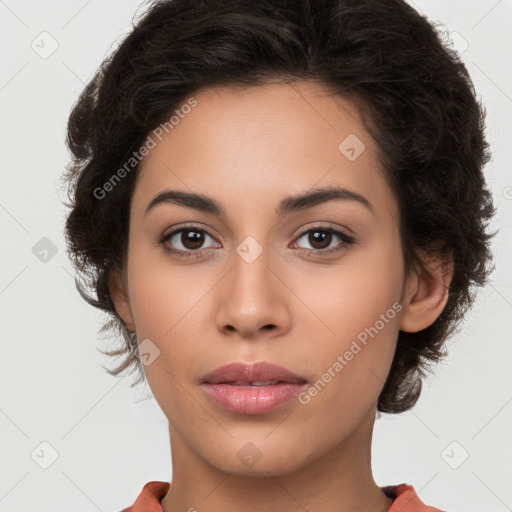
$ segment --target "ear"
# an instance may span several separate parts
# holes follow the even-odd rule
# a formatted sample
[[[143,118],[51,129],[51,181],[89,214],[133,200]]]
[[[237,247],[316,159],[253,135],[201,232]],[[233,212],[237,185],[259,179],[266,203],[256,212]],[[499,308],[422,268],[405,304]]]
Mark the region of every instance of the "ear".
[[[400,326],[400,330],[407,332],[417,332],[431,325],[442,312],[447,302],[449,289],[453,276],[453,259],[451,255],[444,257],[439,255],[435,257],[424,257],[422,261],[429,272],[422,268],[415,271],[413,275],[408,277],[406,284]]]
[[[135,332],[135,326],[129,300],[127,289],[128,289],[126,276],[124,272],[122,273],[116,269],[112,269],[109,275],[108,282],[110,294],[116,310],[118,314],[124,322],[129,332]]]

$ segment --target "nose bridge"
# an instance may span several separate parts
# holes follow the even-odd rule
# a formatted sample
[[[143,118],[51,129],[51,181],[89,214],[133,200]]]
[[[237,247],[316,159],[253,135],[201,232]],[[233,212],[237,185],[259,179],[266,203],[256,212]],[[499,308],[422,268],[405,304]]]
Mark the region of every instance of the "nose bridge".
[[[254,237],[249,235],[240,242],[236,248],[232,258],[233,270],[231,286],[235,288],[231,291],[239,295],[238,299],[243,301],[249,297],[253,300],[255,300],[254,294],[258,295],[262,291],[266,294],[271,292],[271,286],[269,282],[270,272],[267,267],[272,259],[268,243],[262,239],[262,244]]]
[[[274,260],[268,243],[261,244],[255,237],[248,236],[235,247],[230,264],[231,270],[228,275],[222,291],[221,302],[217,318],[219,329],[237,330],[242,337],[249,337],[255,335],[258,330],[270,325],[281,328],[288,324],[288,307],[283,303],[284,296],[279,289],[281,285],[270,269]]]

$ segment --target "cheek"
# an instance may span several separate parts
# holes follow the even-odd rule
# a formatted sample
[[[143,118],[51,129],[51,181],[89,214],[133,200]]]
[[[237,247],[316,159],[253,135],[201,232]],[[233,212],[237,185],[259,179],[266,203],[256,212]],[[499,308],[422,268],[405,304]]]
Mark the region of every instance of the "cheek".
[[[197,313],[195,309],[200,298],[198,290],[192,290],[183,283],[174,275],[169,272],[165,275],[154,266],[152,270],[143,265],[144,272],[133,272],[130,278],[130,297],[139,343],[145,343],[155,355],[151,363],[143,366],[146,378],[154,396],[168,418],[187,417],[187,407],[190,407],[190,397],[185,390],[190,384],[191,372],[201,357],[197,341],[200,337],[200,332],[195,332],[197,325],[190,319]],[[134,269],[138,261],[133,258]],[[142,345],[139,352],[143,354]]]
[[[133,248],[128,264],[130,299],[132,311],[139,335],[163,340],[172,337],[173,333],[183,328],[183,323],[189,323],[191,318],[195,313],[196,308],[204,297],[206,291],[214,285],[214,279],[209,283],[208,277],[212,274],[191,265],[176,266],[170,262],[169,258],[162,249],[146,249],[137,246]]]
[[[370,250],[355,252],[349,255],[338,265],[330,267],[313,266],[306,272],[289,274],[289,280],[297,294],[311,310],[307,316],[309,325],[313,322],[326,338],[335,341],[355,338],[376,324],[379,331],[398,330],[397,324],[399,304],[403,278],[400,254],[390,244]]]
[[[141,253],[131,255],[128,268],[131,306],[139,343],[144,343],[156,355],[150,364],[143,367],[149,384],[157,399],[172,396],[179,399],[186,372],[195,367],[194,363],[199,357],[197,340],[200,339],[199,325],[194,319],[197,315],[204,289],[192,285],[182,272],[172,272],[170,265],[163,262],[151,262]]]
[[[377,399],[388,375],[396,347],[401,306],[399,302],[402,283],[401,259],[394,249],[387,246],[376,252],[361,252],[357,258],[339,267],[329,275],[320,269],[308,274],[297,294],[303,298],[305,303],[311,305],[315,315],[308,315],[309,321],[304,324],[305,332],[302,358],[311,362],[316,380],[303,398],[303,403],[309,402],[313,408],[329,409],[334,405],[332,420],[337,421],[349,411],[357,417],[365,412]]]

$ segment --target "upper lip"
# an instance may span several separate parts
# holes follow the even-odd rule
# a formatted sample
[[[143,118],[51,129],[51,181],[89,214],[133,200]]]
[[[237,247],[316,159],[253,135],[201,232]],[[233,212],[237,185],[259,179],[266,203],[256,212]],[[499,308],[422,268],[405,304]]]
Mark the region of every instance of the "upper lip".
[[[291,383],[305,383],[306,379],[278,365],[264,361],[251,363],[239,362],[231,363],[221,366],[206,374],[203,378],[203,382],[212,384],[236,382],[277,381]]]

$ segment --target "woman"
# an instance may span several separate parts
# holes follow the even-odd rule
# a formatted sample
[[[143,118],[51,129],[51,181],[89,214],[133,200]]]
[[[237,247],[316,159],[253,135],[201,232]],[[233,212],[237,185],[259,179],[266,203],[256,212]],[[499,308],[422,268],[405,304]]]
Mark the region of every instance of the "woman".
[[[123,360],[112,374],[131,369],[146,380],[169,421],[173,482],[148,482],[127,512],[169,511],[269,510],[429,512],[440,509],[426,506],[409,483],[378,487],[371,473],[371,441],[376,414],[409,411],[419,398],[424,370],[444,354],[444,344],[473,301],[472,287],[486,284],[491,261],[486,228],[495,210],[481,170],[490,157],[484,134],[484,112],[477,100],[466,68],[454,53],[446,50],[429,22],[401,0],[326,0],[310,1],[165,0],[154,3],[83,91],[69,118],[68,143],[74,157],[67,174],[72,202],[66,225],[69,255],[96,297],[79,288],[86,301],[112,315],[109,327],[125,336],[126,348],[108,353]]]

